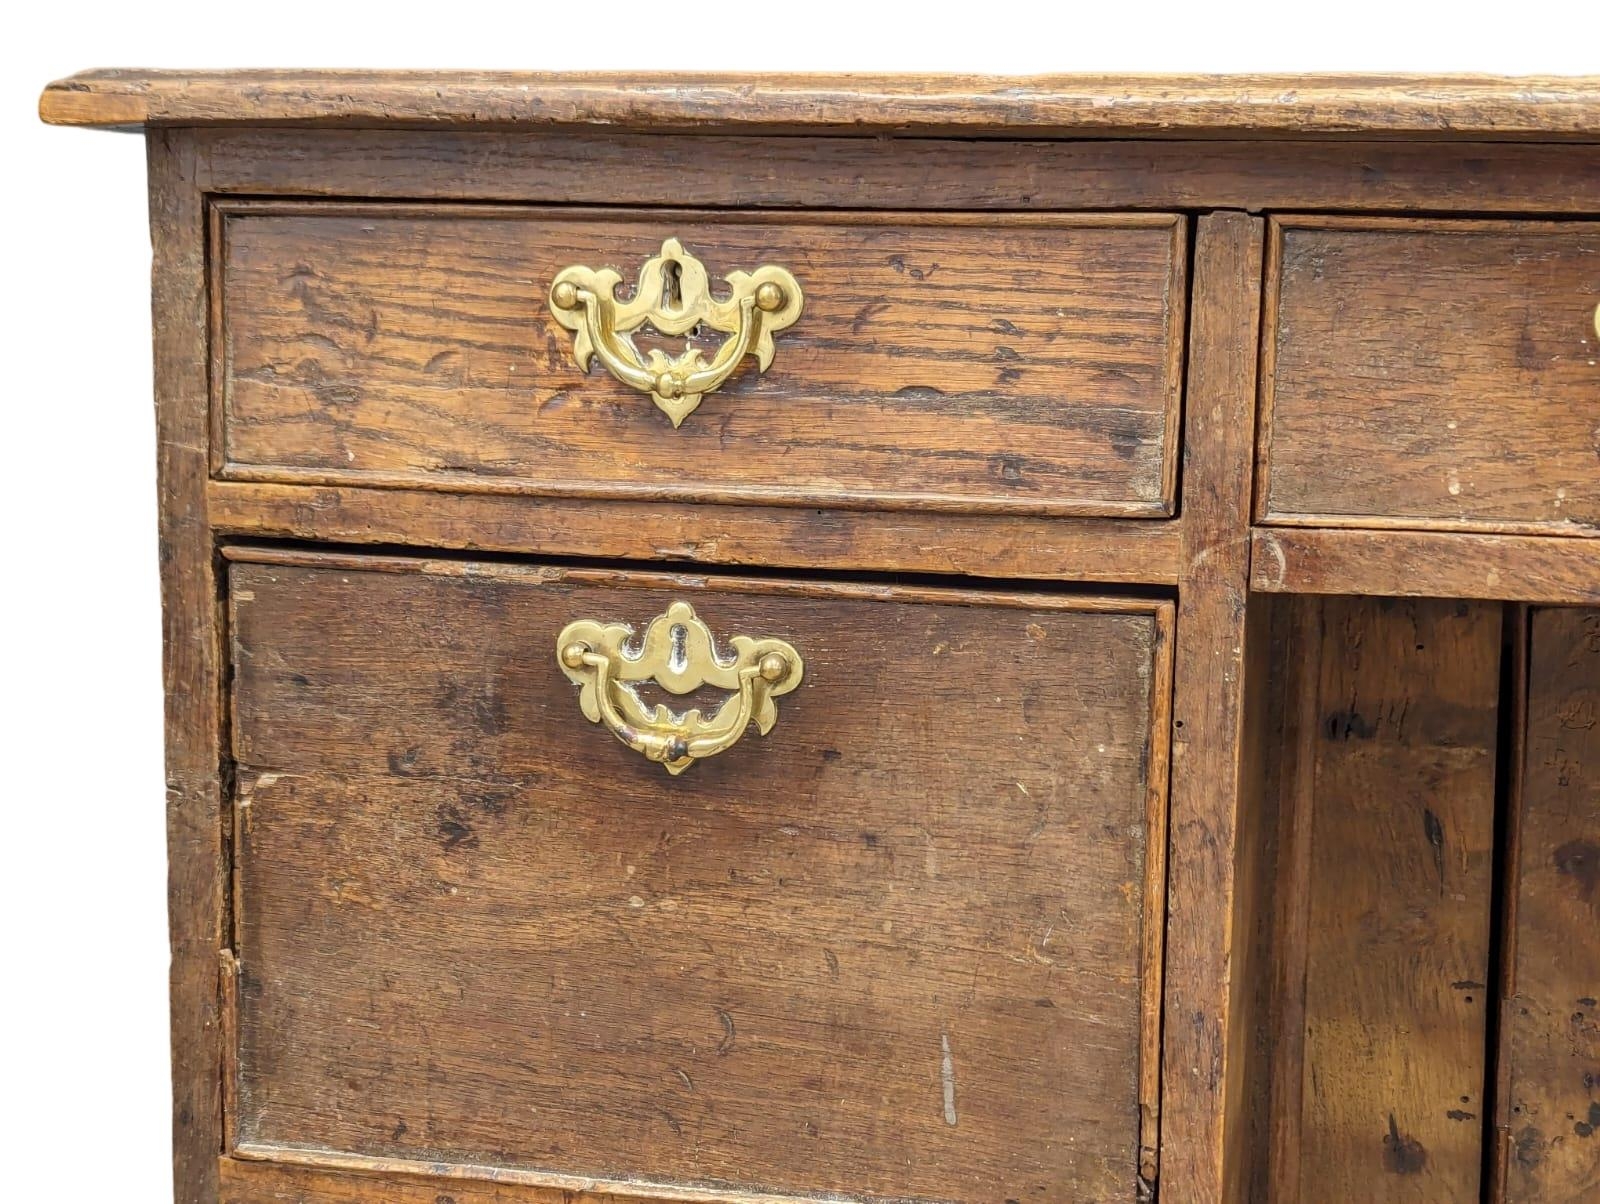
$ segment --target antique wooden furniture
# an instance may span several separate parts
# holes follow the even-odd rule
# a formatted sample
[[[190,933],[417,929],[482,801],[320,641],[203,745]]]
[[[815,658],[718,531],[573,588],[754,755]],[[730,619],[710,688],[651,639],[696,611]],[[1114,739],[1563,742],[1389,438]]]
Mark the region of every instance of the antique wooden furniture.
[[[1600,79],[680,78],[440,74],[95,72],[47,88],[47,121],[144,129],[149,147],[167,657],[176,1189],[185,1204],[576,1204],[593,1201],[789,1204],[820,1198],[1027,1204],[1097,1201],[1597,1201],[1600,1183]]]

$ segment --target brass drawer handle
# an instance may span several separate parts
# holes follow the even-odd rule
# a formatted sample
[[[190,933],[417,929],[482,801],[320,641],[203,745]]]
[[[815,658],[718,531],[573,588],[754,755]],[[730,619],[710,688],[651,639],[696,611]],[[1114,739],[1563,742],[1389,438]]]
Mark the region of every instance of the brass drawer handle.
[[[596,356],[616,379],[650,396],[676,427],[698,406],[702,397],[724,384],[747,353],[755,355],[761,373],[767,370],[774,355],[773,334],[794,324],[803,308],[803,294],[791,272],[769,264],[750,272],[736,271],[725,277],[732,294],[725,301],[712,297],[706,267],[673,237],[664,242],[660,253],[641,266],[633,298],[620,303],[614,294],[623,277],[613,269],[572,266],[561,270],[552,285],[548,300],[556,321],[574,334],[573,354],[578,367],[586,373]],[[701,324],[729,335],[708,363],[692,344],[674,358],[656,348],[643,356],[629,336],[648,322],[660,334],[675,337],[689,333]]]
[[[753,721],[762,736],[777,723],[775,699],[799,686],[804,666],[797,651],[783,640],[738,635],[729,640],[736,655],[726,662],[717,656],[711,631],[687,602],[676,601],[648,624],[637,654],[624,648],[633,631],[628,625],[579,620],[565,627],[557,640],[557,658],[564,675],[581,687],[580,708],[589,721],[604,724],[619,740],[676,775],[697,760],[725,751],[739,740]],[[696,708],[679,717],[662,704],[649,708],[627,684],[649,681],[674,695],[684,695],[707,685],[736,692],[708,716]]]

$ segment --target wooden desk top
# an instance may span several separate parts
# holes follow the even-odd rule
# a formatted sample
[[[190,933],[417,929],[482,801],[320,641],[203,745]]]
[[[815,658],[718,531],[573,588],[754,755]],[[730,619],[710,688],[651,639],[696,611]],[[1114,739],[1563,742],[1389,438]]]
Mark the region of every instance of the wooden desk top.
[[[54,124],[107,127],[257,125],[345,127],[541,127],[580,125],[688,130],[702,128],[774,131],[1096,137],[1250,135],[1265,137],[1367,136],[1499,140],[1600,140],[1600,76],[1565,77],[1290,75],[1129,76],[1095,75],[1016,76],[840,74],[788,75],[299,70],[205,71],[97,70],[48,84],[40,100],[41,117]]]

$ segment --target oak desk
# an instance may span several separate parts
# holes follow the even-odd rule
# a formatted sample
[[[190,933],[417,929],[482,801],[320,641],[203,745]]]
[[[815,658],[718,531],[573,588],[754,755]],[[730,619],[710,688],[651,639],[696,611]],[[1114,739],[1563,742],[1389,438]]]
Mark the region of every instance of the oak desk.
[[[176,1185],[185,1204],[921,1201],[1595,1201],[1600,1183],[1600,79],[645,77],[473,74],[90,72],[46,89],[46,121],[144,130],[149,149],[167,672]]]

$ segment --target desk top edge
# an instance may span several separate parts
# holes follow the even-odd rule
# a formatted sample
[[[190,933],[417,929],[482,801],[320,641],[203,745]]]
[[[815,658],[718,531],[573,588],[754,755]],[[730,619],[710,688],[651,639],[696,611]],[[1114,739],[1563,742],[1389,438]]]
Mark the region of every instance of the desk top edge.
[[[95,70],[50,83],[40,98],[40,116],[50,124],[110,128],[283,125],[354,128],[532,128],[596,126],[638,129],[976,136],[1343,136],[1600,141],[1600,76],[1376,75],[1159,75],[665,74],[329,70]]]

